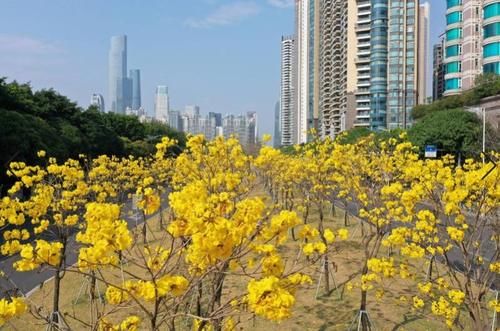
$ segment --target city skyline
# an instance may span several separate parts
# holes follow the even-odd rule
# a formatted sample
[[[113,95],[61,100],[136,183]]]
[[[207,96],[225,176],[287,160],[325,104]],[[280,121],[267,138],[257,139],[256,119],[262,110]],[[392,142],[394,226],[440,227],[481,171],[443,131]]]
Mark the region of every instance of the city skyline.
[[[280,63],[280,52],[279,41],[282,35],[292,34],[294,30],[294,6],[283,8],[274,7],[266,1],[194,1],[190,3],[175,0],[167,3],[153,2],[147,7],[136,3],[113,0],[105,3],[90,0],[85,2],[64,3],[60,1],[42,4],[32,1],[5,2],[1,15],[2,24],[0,64],[3,76],[23,82],[31,82],[35,89],[54,88],[86,108],[89,104],[89,97],[94,93],[103,94],[108,108],[107,91],[107,53],[109,49],[109,38],[114,35],[126,34],[129,38],[129,63],[141,70],[143,107],[152,115],[155,89],[158,84],[165,84],[169,86],[172,98],[172,109],[182,109],[185,104],[198,103],[203,110],[223,113],[257,111],[262,124],[260,133],[273,132],[274,104],[279,97]],[[444,12],[446,4],[431,3],[432,24],[432,44],[437,40],[437,35],[444,32],[445,22]],[[136,17],[147,18],[147,23],[142,22]],[[72,69],[77,77],[66,74]],[[67,16],[68,9],[76,14]],[[22,56],[11,56],[22,52]],[[101,10],[95,11],[97,5]]]

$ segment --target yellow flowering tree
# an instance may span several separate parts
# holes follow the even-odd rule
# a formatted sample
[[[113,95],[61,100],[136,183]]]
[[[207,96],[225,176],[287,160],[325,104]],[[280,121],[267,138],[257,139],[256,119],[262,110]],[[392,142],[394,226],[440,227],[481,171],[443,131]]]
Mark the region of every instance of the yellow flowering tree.
[[[381,263],[385,266],[389,266],[386,262],[377,260],[385,236],[389,233],[395,221],[401,221],[404,217],[403,210],[397,208],[394,198],[390,191],[404,185],[403,170],[409,164],[418,159],[418,155],[414,151],[410,143],[404,141],[405,137],[401,135],[400,139],[392,138],[378,142],[373,135],[362,139],[353,145],[336,145],[331,157],[335,160],[344,160],[350,165],[350,169],[343,167],[335,166],[336,169],[343,170],[342,175],[345,182],[342,187],[349,192],[343,192],[344,196],[350,196],[359,208],[359,216],[361,220],[361,243],[364,253],[364,257],[361,269],[361,279],[358,285],[361,293],[360,302],[359,322],[363,330],[369,330],[370,323],[367,312],[367,294],[373,287],[373,283],[380,279],[372,267]]]
[[[66,268],[66,254],[71,235],[78,227],[81,220],[81,216],[89,191],[89,187],[85,180],[85,173],[78,160],[69,160],[62,164],[57,164],[55,159],[50,157],[46,167],[34,166],[28,166],[22,163],[11,163],[9,175],[14,176],[17,180],[8,192],[9,196],[2,198],[2,217],[0,217],[0,228],[6,221],[11,225],[11,229],[3,232],[5,242],[1,248],[2,255],[10,255],[19,254],[20,259],[14,263],[14,268],[18,271],[29,271],[44,267],[52,268],[54,272],[54,290],[53,301],[49,316],[44,317],[52,328],[57,327],[61,321],[59,302],[60,298],[60,284]],[[27,231],[27,221],[33,225],[33,232]],[[40,239],[41,234],[45,235],[52,240]],[[29,240],[32,235],[39,238],[31,242]],[[44,153],[39,153],[39,157],[45,157]]]
[[[500,175],[497,167],[492,163],[484,164],[471,159],[466,161],[464,165],[455,166],[454,161],[450,156],[440,160],[428,160],[415,162],[405,169],[405,177],[411,184],[400,195],[401,207],[407,209],[409,217],[409,225],[405,228],[394,228],[388,239],[406,258],[418,258],[431,257],[425,277],[425,282],[419,283],[420,294],[429,297],[431,311],[436,315],[444,318],[449,328],[456,322],[461,308],[465,308],[472,318],[475,329],[480,330],[487,328],[489,322],[487,313],[488,303],[485,299],[493,283],[498,280],[500,245],[499,230],[500,192]],[[420,210],[414,211],[417,204]],[[433,273],[433,265],[437,272]],[[498,158],[498,154],[491,157]]]

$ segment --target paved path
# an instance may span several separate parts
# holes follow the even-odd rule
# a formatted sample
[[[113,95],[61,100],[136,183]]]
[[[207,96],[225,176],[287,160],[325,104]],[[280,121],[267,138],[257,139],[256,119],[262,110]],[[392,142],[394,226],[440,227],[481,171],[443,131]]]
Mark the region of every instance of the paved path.
[[[48,268],[27,272],[18,272],[13,269],[12,264],[20,258],[17,254],[0,261],[0,270],[4,272],[7,277],[10,281],[0,277],[0,298],[5,295],[6,290],[11,291],[17,289],[25,295],[26,295],[54,276],[54,270]],[[130,201],[122,206],[122,219],[126,221],[130,229],[131,229],[142,223],[142,217],[139,212],[132,209],[132,202]],[[66,257],[66,265],[74,265],[77,261],[78,249],[79,245],[76,241],[73,235],[68,242]],[[149,216],[148,219],[157,215],[157,213]],[[166,202],[163,208],[165,209],[167,205]]]

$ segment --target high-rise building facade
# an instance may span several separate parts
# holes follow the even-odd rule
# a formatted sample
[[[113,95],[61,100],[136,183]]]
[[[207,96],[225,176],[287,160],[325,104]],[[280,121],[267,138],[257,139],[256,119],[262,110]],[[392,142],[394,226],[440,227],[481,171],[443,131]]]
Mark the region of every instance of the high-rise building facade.
[[[419,5],[419,9],[418,38],[418,78],[418,104],[425,104],[428,96],[428,79],[430,72],[430,5],[428,2]]]
[[[425,48],[426,38],[420,38],[419,15],[419,0],[391,1],[386,0],[385,3],[389,5],[388,17],[387,46],[388,61],[387,72],[387,87],[386,114],[384,126],[380,124],[378,116],[373,124],[372,122],[372,129],[394,129],[399,128],[406,129],[410,127],[413,121],[411,114],[413,107],[418,104],[418,98],[419,94],[426,95],[425,83],[422,91],[419,91],[418,81],[426,81],[426,68],[420,71],[419,64],[419,55],[424,56],[428,56],[419,50]],[[383,106],[383,100],[380,105],[375,105],[375,107]],[[372,32],[372,46],[373,44],[374,34]],[[422,44],[418,43],[422,40]]]
[[[476,77],[483,73],[491,73],[500,74],[500,1],[488,0],[447,0],[445,44],[444,49],[445,84],[445,96],[456,94],[474,87]]]
[[[356,65],[355,61],[356,49],[356,38],[355,29],[357,8],[355,0],[322,0],[320,10],[320,35],[319,88],[319,102],[320,132],[322,137],[334,137],[341,132],[353,126],[355,111],[355,99],[354,92],[356,88]]]
[[[193,117],[195,116],[199,116],[200,114],[200,107],[196,105],[189,105],[185,106],[185,113],[189,116]]]
[[[318,127],[322,136],[334,137],[344,130],[354,127],[366,127],[375,130],[406,128],[412,124],[411,109],[419,103],[424,103],[428,94],[427,80],[431,70],[429,63],[429,15],[430,7],[428,3],[421,5],[418,0],[308,0],[296,0],[296,30],[294,60],[294,122],[297,126],[294,131],[293,143],[302,143],[308,140],[307,129]],[[282,127],[282,141],[287,139],[286,127]],[[319,125],[314,121],[319,115]]]
[[[124,35],[120,36],[113,36],[111,39],[111,47],[109,53],[109,58],[108,89],[109,97],[108,101],[109,107],[109,111],[124,114],[127,106],[128,92],[127,61],[127,37]]]
[[[142,105],[141,102],[141,79],[140,70],[138,69],[131,69],[129,73],[129,79],[131,82],[131,103],[130,107],[134,110],[136,110],[140,109]]]
[[[290,37],[282,37],[281,44],[281,76],[280,99],[280,116],[281,138],[281,145],[287,146],[288,145],[292,145],[296,142],[297,118],[296,109],[294,105],[295,96],[294,91],[294,66],[293,68],[295,50],[294,49],[295,42],[294,37],[288,36]]]
[[[257,113],[255,112],[247,112],[246,117],[247,138],[246,144],[249,145],[253,145],[257,144],[258,136],[258,120]]]
[[[105,112],[105,108],[104,97],[100,94],[93,94],[91,98],[90,104],[91,106],[95,106],[100,112]]]
[[[500,1],[495,1],[490,0],[486,1],[483,1],[483,25],[484,37],[482,43],[483,52],[482,53],[483,58],[482,62],[483,68],[482,67],[484,73],[489,73],[500,74]]]
[[[312,129],[318,127],[319,107],[319,52],[320,0],[296,0],[296,29],[294,49],[294,108],[296,128],[295,128],[294,139],[296,143],[304,143],[308,141],[308,132]]]
[[[168,125],[173,129],[180,131],[181,129],[181,115],[179,111],[177,111],[171,110],[170,112],[169,110],[168,121]]]
[[[370,69],[369,92],[370,97],[369,104],[369,118],[370,128],[377,131],[387,129],[406,128],[412,124],[411,110],[417,104],[419,73],[418,65],[419,43],[419,13],[418,0],[395,1],[383,0],[372,0],[370,18]],[[366,119],[362,117],[362,123],[366,125]],[[426,75],[424,70],[421,74]],[[366,114],[363,108],[363,115]]]
[[[442,39],[439,43],[435,44],[433,48],[433,91],[432,96],[434,101],[442,97],[444,92],[444,66],[443,62],[444,56],[443,58],[444,52],[443,54],[444,48],[443,44],[445,39]]]
[[[156,88],[155,99],[155,119],[159,121],[166,122],[170,121],[169,120],[169,99],[168,90],[167,86],[165,86],[161,85]]]
[[[279,101],[275,103],[274,118],[274,123],[273,144],[273,148],[277,148],[281,146],[281,130],[280,109],[280,103]]]

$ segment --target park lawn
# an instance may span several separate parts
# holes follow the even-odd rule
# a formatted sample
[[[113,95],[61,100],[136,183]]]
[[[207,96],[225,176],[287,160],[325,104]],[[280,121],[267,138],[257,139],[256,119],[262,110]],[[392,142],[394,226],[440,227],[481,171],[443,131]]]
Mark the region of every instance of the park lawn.
[[[318,297],[315,299],[319,274],[318,265],[310,267],[303,271],[312,277],[315,283],[298,290],[296,303],[293,316],[289,319],[278,323],[266,321],[260,318],[252,318],[248,313],[233,317],[238,323],[238,330],[315,330],[346,330],[355,317],[359,303],[360,292],[358,288],[348,292],[344,285],[355,277],[359,277],[363,252],[360,246],[360,226],[358,221],[352,218],[349,227],[350,236],[347,241],[334,243],[335,252],[331,252],[329,259],[339,266],[334,275],[337,288],[326,295],[321,284]],[[412,310],[410,301],[405,303],[398,300],[402,295],[409,297],[415,294],[415,283],[395,278],[390,283],[391,287],[380,300],[375,298],[375,289],[369,292],[368,312],[376,330],[446,330],[445,325],[431,314],[421,314]],[[86,283],[79,274],[67,272],[62,282],[61,309],[71,330],[88,330],[83,325],[70,316],[89,322],[88,296],[84,291]],[[45,326],[31,314],[25,314],[6,325],[3,330],[44,330]],[[44,305],[49,306],[52,301],[52,283],[48,282],[28,298],[34,306]],[[245,292],[246,283],[234,276],[228,276],[223,294],[236,293],[241,294]],[[137,307],[131,306],[114,311],[112,319],[115,323],[130,315],[144,316]],[[325,226],[334,229],[343,227],[343,211],[337,210],[337,217],[328,216]],[[149,238],[159,238],[162,233],[159,226],[159,216],[148,221],[150,231],[148,234]],[[471,330],[466,312],[461,312],[460,320],[466,330]],[[191,321],[186,320],[178,323],[178,330],[191,330]],[[295,256],[295,252],[287,254],[286,249],[292,250],[293,242],[284,248],[284,257],[291,259]],[[102,295],[105,289],[104,284],[98,284]],[[119,271],[113,271],[113,277],[119,277]],[[134,265],[128,265],[129,270],[134,273]],[[142,323],[142,329],[147,330],[147,323]],[[105,311],[109,311],[113,306],[106,305]],[[140,234],[136,242],[141,242]],[[383,250],[381,256],[388,253]],[[311,220],[318,216],[313,214]]]

